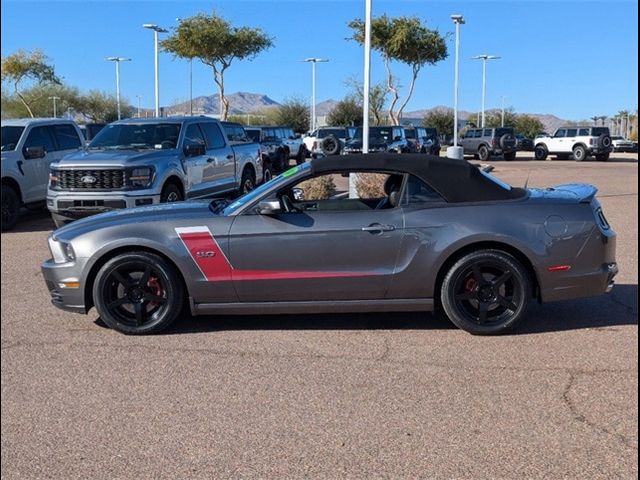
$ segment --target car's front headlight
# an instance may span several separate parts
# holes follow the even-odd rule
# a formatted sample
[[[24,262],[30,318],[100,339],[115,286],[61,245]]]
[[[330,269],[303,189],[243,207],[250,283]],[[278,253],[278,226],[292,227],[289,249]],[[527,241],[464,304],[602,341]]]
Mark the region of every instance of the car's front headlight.
[[[49,248],[55,263],[63,263],[72,262],[76,259],[74,250],[71,244],[69,243],[56,240],[54,236],[50,235],[48,239]]]
[[[135,168],[130,171],[128,180],[129,182],[129,186],[135,188],[146,188],[150,186],[153,180],[153,169],[149,167],[143,167],[139,168]]]

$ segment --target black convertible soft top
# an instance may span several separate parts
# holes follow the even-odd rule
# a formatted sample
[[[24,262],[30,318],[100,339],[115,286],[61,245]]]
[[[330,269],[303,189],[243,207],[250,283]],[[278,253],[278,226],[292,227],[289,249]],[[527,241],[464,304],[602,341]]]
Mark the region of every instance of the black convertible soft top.
[[[361,154],[334,156],[312,159],[311,164],[311,171],[315,174],[345,171],[392,171],[412,174],[421,179],[437,191],[449,202],[470,202],[508,200],[520,198],[526,196],[526,190],[519,188],[506,189],[480,172],[478,167],[466,161],[462,161],[422,154],[397,154],[384,153],[380,154]]]

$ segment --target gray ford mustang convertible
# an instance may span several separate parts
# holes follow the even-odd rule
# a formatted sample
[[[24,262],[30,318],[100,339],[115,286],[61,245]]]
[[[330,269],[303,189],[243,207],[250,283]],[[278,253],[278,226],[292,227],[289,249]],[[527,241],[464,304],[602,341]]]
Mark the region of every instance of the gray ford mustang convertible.
[[[421,155],[370,154],[320,158],[293,168],[235,201],[187,202],[114,211],[78,221],[55,231],[48,239],[52,257],[41,266],[54,306],[86,314],[94,305],[103,321],[121,333],[136,334],[158,332],[171,324],[187,305],[192,314],[260,314],[322,312],[417,311],[441,310],[459,327],[474,334],[497,334],[513,328],[524,316],[531,298],[544,302],[599,295],[613,288],[616,237],[595,197],[596,187],[579,183],[544,189],[513,188],[468,163]]]

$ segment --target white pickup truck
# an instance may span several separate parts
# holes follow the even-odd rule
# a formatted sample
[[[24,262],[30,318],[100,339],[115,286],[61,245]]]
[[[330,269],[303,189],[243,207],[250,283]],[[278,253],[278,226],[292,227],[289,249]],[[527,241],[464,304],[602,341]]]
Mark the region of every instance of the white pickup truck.
[[[255,187],[257,178],[262,179],[262,163],[259,146],[255,143],[230,143],[219,121],[208,117],[170,117],[166,118],[129,119],[109,124],[100,131],[87,148],[66,156],[60,161],[52,164],[47,199],[47,205],[57,226],[79,218],[109,210],[184,200],[228,195],[235,192],[246,193]]]

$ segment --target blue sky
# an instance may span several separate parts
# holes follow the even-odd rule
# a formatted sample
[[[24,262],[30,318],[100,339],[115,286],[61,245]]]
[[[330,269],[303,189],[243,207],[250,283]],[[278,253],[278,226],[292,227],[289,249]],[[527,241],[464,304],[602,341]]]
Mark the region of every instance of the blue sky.
[[[143,107],[153,106],[153,33],[140,27],[144,23],[155,23],[171,29],[178,18],[215,10],[237,25],[259,26],[275,38],[275,47],[253,60],[234,63],[226,76],[227,92],[244,91],[266,94],[278,101],[292,96],[310,98],[310,65],[298,62],[309,55],[329,58],[331,62],[318,66],[317,101],[342,98],[348,90],[344,82],[351,77],[362,78],[362,49],[354,42],[345,40],[349,35],[347,21],[364,15],[364,0],[320,1],[136,1],[38,1],[1,0],[1,50],[3,56],[19,49],[43,49],[65,81],[82,89],[115,90],[114,65],[103,59],[108,56],[130,56],[134,61],[122,65],[121,82],[122,94],[135,104],[141,94]],[[462,27],[460,109],[478,111],[481,103],[481,63],[469,58],[482,52],[503,56],[488,65],[487,107],[499,107],[502,95],[507,97],[506,104],[520,112],[549,113],[575,120],[637,107],[638,77],[638,4],[634,1],[481,1],[373,0],[373,15],[417,15],[442,33],[453,31],[450,14],[462,13],[468,22]],[[453,38],[449,43],[450,58],[422,71],[407,111],[452,104],[453,58]],[[160,65],[161,105],[188,99],[188,63],[161,53]],[[194,62],[194,96],[216,93],[210,68]],[[384,79],[384,66],[375,53],[372,60],[372,81]],[[395,67],[404,86],[410,80],[408,68]]]

